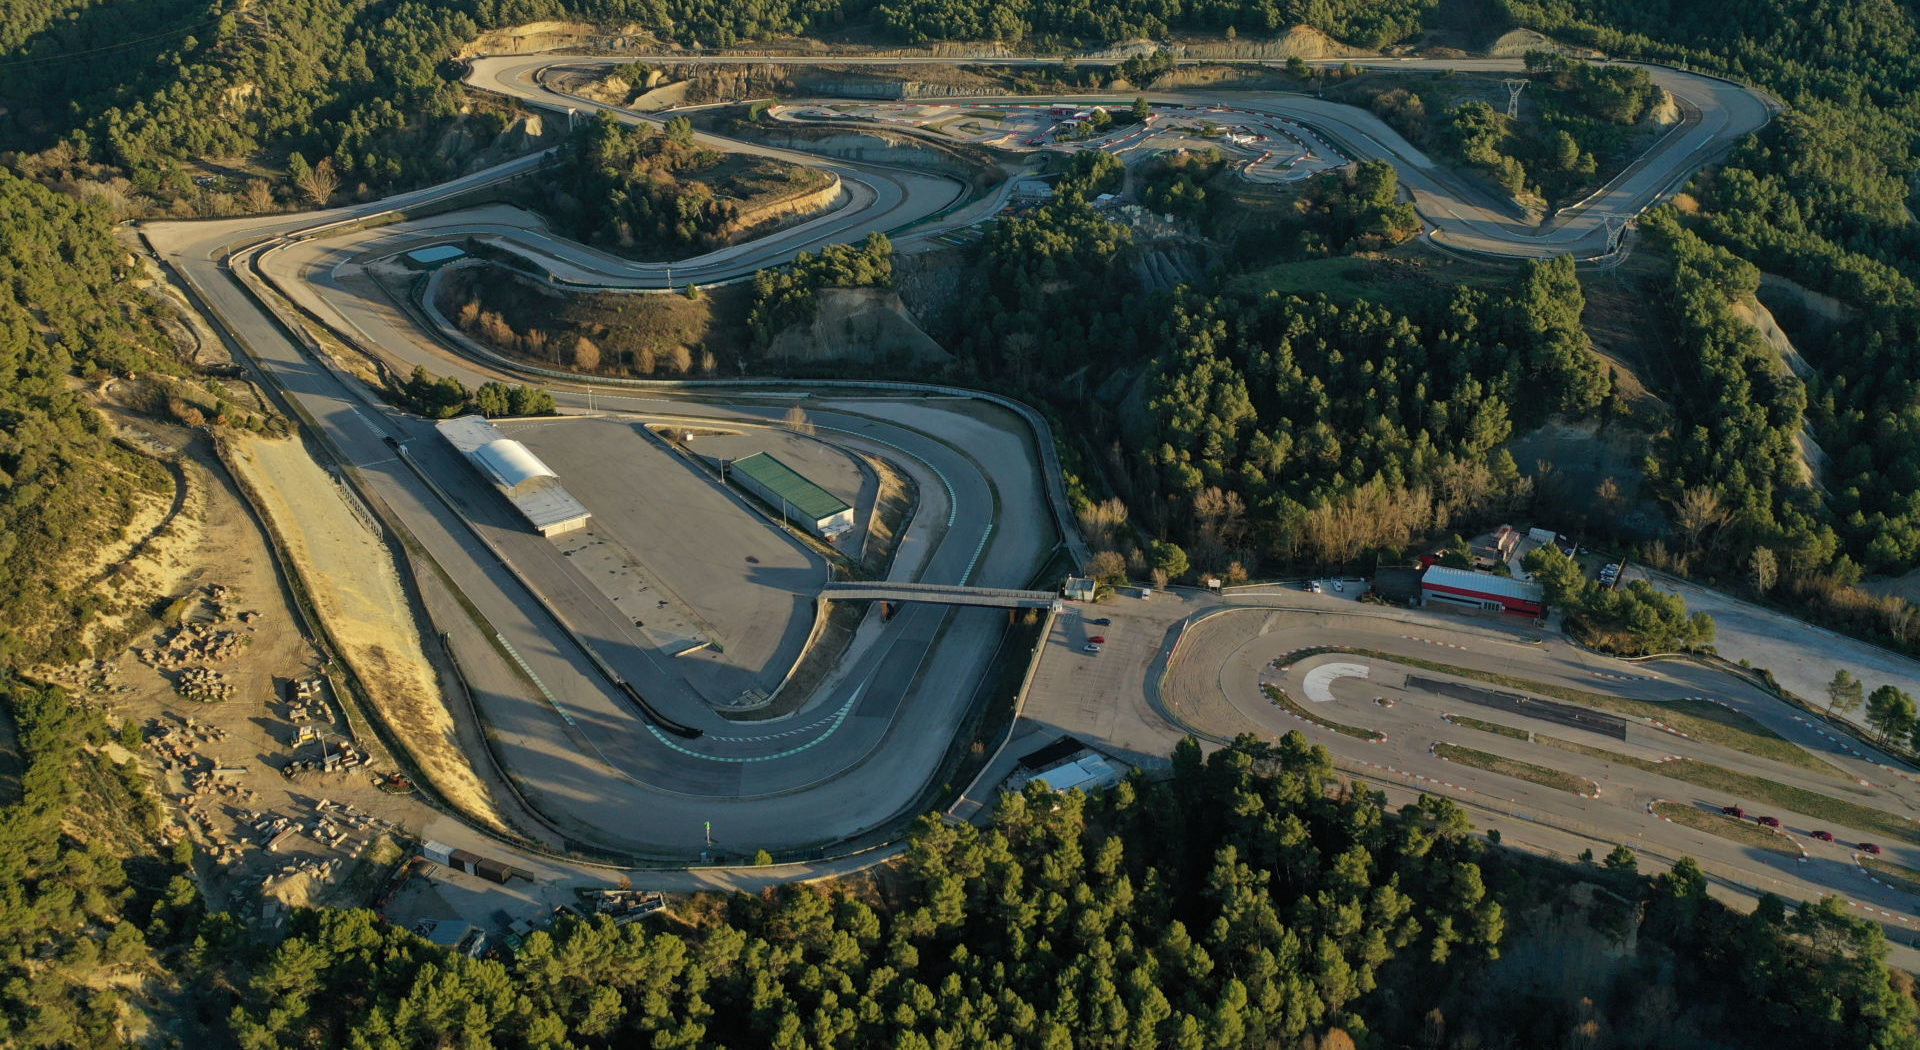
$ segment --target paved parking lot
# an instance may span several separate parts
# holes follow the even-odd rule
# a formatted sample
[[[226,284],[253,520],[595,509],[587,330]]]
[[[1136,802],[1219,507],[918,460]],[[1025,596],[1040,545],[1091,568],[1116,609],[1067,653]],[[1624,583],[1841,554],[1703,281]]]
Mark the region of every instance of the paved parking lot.
[[[594,513],[595,527],[629,551],[668,599],[686,608],[715,644],[695,654],[677,658],[675,665],[709,702],[726,703],[753,689],[771,692],[800,653],[812,624],[812,601],[828,574],[824,561],[766,521],[713,480],[642,433],[639,423],[614,419],[575,418],[563,421],[511,423],[502,428],[523,442],[560,474],[563,484]]]

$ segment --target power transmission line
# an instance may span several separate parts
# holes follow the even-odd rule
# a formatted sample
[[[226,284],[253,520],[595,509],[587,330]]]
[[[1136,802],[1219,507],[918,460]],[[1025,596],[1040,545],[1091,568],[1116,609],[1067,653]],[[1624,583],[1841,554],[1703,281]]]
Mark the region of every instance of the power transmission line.
[[[1523,79],[1508,79],[1503,81],[1504,85],[1508,88],[1510,97],[1506,115],[1511,119],[1517,119],[1520,95],[1530,81]]]
[[[107,45],[52,55],[31,57],[0,62],[0,70],[26,66],[53,63],[121,50],[188,33],[218,23],[223,16],[216,16],[186,26],[134,39],[121,41]]]

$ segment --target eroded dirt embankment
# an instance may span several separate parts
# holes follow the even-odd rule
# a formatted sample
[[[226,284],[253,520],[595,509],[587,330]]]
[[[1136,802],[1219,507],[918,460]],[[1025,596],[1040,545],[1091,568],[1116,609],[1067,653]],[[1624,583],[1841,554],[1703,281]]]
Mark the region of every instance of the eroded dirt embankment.
[[[496,831],[508,832],[486,786],[474,772],[457,741],[455,724],[423,646],[423,641],[392,558],[360,503],[310,457],[300,441],[245,438],[234,442],[226,458],[270,524],[274,537],[294,568],[340,658],[351,667],[391,733],[442,797],[474,820]]]

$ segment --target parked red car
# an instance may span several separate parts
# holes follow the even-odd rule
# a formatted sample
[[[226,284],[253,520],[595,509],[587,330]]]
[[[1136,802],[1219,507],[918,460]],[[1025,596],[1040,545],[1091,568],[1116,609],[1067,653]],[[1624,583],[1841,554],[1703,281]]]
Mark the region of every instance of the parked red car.
[[[1095,635],[1088,639],[1092,644],[1104,644],[1107,640],[1102,636]]]
[[[1757,824],[1767,827],[1773,828],[1777,828],[1781,826],[1781,822],[1778,818],[1770,816],[1759,816],[1754,818]]]
[[[1831,832],[1823,830],[1816,830],[1810,833],[1812,837],[1818,840],[1826,842],[1835,842],[1835,837]]]
[[[1729,805],[1722,808],[1721,812],[1725,815],[1731,816],[1737,818],[1743,818],[1747,815],[1741,807],[1734,805]]]
[[[1882,848],[1876,844],[1869,842],[1860,842],[1857,845],[1860,850],[1867,853],[1877,855],[1882,853]]]

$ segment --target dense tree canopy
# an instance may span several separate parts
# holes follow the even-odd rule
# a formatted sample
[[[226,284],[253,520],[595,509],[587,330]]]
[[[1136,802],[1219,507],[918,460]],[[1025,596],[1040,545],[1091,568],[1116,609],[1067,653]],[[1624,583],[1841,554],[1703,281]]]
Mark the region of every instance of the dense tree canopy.
[[[828,185],[828,178],[819,171],[768,159],[726,154],[714,147],[696,144],[691,124],[683,117],[670,120],[664,129],[623,123],[607,110],[573,131],[554,160],[521,196],[528,205],[555,218],[560,227],[579,240],[646,257],[681,258],[725,244],[740,222],[742,211],[764,197],[781,198]]]
[[[63,196],[0,170],[0,582],[0,665],[58,654],[78,656],[77,640],[98,608],[88,581],[73,573],[101,544],[117,538],[133,515],[135,494],[166,492],[170,481],[161,466],[112,442],[109,428],[73,382],[74,378],[183,370],[156,319],[165,309],[132,287],[133,259],[112,239],[110,215],[102,203]]]
[[[1618,55],[1649,57],[1745,78],[1772,90],[1793,107],[1691,186],[1702,210],[1682,223],[1656,221],[1651,228],[1676,253],[1684,334],[1705,401],[1666,457],[1674,476],[1709,485],[1731,479],[1730,508],[1741,526],[1720,564],[1742,565],[1755,544],[1787,543],[1797,554],[1782,558],[1783,580],[1803,592],[1850,580],[1859,570],[1903,571],[1920,559],[1920,421],[1913,411],[1920,372],[1914,349],[1920,345],[1920,231],[1909,206],[1912,181],[1920,166],[1911,129],[1920,125],[1920,22],[1911,6],[1851,0],[1820,4],[1772,0],[1746,5],[1735,19],[1708,5],[1649,4],[1636,0],[1508,0],[1509,11],[1528,24],[1591,42]],[[1759,352],[1700,291],[1707,248],[1670,232],[1675,224],[1753,264],[1840,299],[1851,310],[1836,324],[1795,330],[1800,350],[1818,372],[1807,389],[1763,366]],[[1801,408],[1831,460],[1824,508],[1787,468]],[[1733,298],[1753,293],[1754,275],[1723,260],[1705,264],[1704,276]],[[1829,522],[1851,558],[1838,563]]]
[[[859,245],[830,245],[817,254],[802,252],[788,265],[777,270],[763,270],[755,274],[753,289],[754,296],[748,323],[755,336],[763,344],[791,324],[811,321],[815,315],[818,291],[825,288],[890,287],[892,279],[892,245],[885,236],[877,232],[869,234]]]
[[[138,986],[162,952],[184,965],[194,941],[202,951],[238,926],[221,916],[209,924],[189,867],[189,844],[165,852],[156,841],[161,819],[159,802],[138,765],[116,765],[101,749],[111,733],[98,714],[73,705],[58,690],[44,690],[0,682],[0,700],[19,733],[22,797],[0,810],[0,1000],[0,1044],[24,1049],[123,1046],[125,989]]]
[[[1644,68],[1591,64],[1547,52],[1531,52],[1526,59],[1532,85],[1527,103],[1538,112],[1524,121],[1511,119],[1484,100],[1467,101],[1451,110],[1442,120],[1443,133],[1435,140],[1443,152],[1479,170],[1509,194],[1534,194],[1557,206],[1584,195],[1631,161],[1648,139],[1631,133],[1653,104],[1658,92]],[[1372,106],[1389,121],[1422,139],[1426,109],[1403,89],[1376,94]]]
[[[1677,594],[1659,589],[1645,579],[1635,579],[1616,588],[1601,585],[1551,543],[1529,553],[1524,566],[1541,584],[1549,605],[1565,614],[1569,627],[1585,640],[1609,651],[1635,655],[1691,651],[1711,644],[1715,636],[1714,622],[1704,613],[1687,614],[1685,601]]]
[[[562,211],[562,222],[578,240],[624,248],[643,246],[685,255],[719,243],[719,236],[734,219],[739,206],[721,197],[697,176],[722,163],[719,149],[696,146],[688,133],[667,134],[649,125],[624,125],[607,110],[574,131],[559,154],[558,164],[547,172],[548,189],[561,193],[564,207],[547,204],[547,209]]]
[[[1443,303],[1414,317],[1365,300],[1347,305],[1271,294],[1257,301],[1189,296],[1174,306],[1148,379],[1146,403],[1154,428],[1145,465],[1156,475],[1151,487],[1176,507],[1195,507],[1187,533],[1199,567],[1217,570],[1221,554],[1305,556],[1327,563],[1347,562],[1380,547],[1402,547],[1456,520],[1474,521],[1512,508],[1522,488],[1517,466],[1500,447],[1519,427],[1535,426],[1555,411],[1577,417],[1600,406],[1609,386],[1579,324],[1582,297],[1570,258],[1530,264],[1504,295],[1456,287]],[[1197,507],[1223,492],[1242,508],[1237,524],[1220,533]]]

